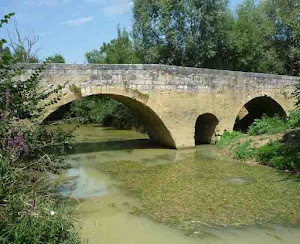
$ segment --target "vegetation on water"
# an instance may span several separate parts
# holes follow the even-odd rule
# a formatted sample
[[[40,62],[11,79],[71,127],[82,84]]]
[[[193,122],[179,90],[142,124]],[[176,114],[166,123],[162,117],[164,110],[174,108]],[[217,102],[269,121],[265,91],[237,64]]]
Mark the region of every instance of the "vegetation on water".
[[[63,203],[62,199],[55,193],[54,187],[48,179],[47,172],[57,173],[67,167],[62,158],[46,152],[48,147],[56,146],[57,151],[64,151],[71,138],[71,134],[61,131],[49,131],[43,126],[38,123],[37,118],[40,112],[47,106],[47,102],[41,102],[48,96],[37,89],[41,73],[45,67],[46,63],[38,69],[26,80],[17,79],[17,75],[22,74],[22,68],[16,68],[13,64],[15,59],[2,53],[0,57],[0,178],[0,243],[79,243],[80,239],[74,227],[74,223],[68,209]],[[8,14],[1,20],[0,27],[11,18],[14,14]],[[1,48],[6,41],[1,39]],[[53,89],[48,95],[58,92]]]
[[[120,160],[99,165],[101,170],[110,174],[118,180],[123,188],[138,197],[141,201],[141,206],[133,212],[145,215],[157,221],[188,230],[200,228],[203,224],[207,226],[241,226],[267,222],[282,223],[298,223],[300,219],[300,207],[299,194],[300,186],[297,178],[288,174],[279,173],[274,169],[267,167],[250,165],[232,160],[221,158],[217,159],[210,150],[195,152],[194,157],[189,156],[183,160],[172,164],[159,165],[155,164]]]

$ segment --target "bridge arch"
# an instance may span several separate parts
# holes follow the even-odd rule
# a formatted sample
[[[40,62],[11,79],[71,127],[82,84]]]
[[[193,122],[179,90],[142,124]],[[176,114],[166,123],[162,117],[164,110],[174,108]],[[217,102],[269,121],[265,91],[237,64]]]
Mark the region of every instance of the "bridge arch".
[[[165,124],[160,117],[148,103],[148,96],[140,94],[133,90],[129,89],[115,88],[111,88],[105,91],[96,87],[89,87],[87,88],[77,88],[81,89],[75,93],[70,90],[66,92],[61,96],[57,102],[49,106],[42,116],[40,120],[44,120],[54,112],[61,107],[68,104],[73,101],[82,97],[86,97],[94,95],[99,95],[105,97],[109,97],[114,99],[122,103],[137,115],[142,121],[146,131],[152,141],[156,144],[167,147],[172,148],[176,148],[176,145],[170,132],[167,128]],[[80,95],[78,98],[78,93]]]
[[[264,95],[266,96],[262,96],[256,97],[252,99],[243,105],[243,106],[240,110],[236,118],[233,130],[237,131],[246,132],[247,132],[249,126],[253,123],[255,119],[261,118],[264,114],[271,117],[277,115],[284,118],[286,117],[286,113],[282,106],[274,99],[272,97],[268,96]]]
[[[215,142],[215,137],[214,139],[216,127],[219,123],[219,121],[216,116],[210,113],[206,113],[199,116],[196,121],[195,128],[195,145],[208,144]]]

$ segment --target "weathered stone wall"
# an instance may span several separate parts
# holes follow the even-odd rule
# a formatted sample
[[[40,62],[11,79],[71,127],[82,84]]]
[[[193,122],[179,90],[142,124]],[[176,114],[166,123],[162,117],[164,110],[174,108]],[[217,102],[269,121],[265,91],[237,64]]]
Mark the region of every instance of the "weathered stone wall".
[[[143,117],[148,126],[149,136],[167,146],[179,148],[186,147],[193,147],[195,143],[194,137],[196,121],[199,115],[207,113],[215,115],[219,122],[215,132],[218,137],[226,130],[230,132],[233,128],[235,120],[243,106],[252,99],[262,96],[268,96],[277,102],[287,112],[293,108],[294,100],[290,97],[297,79],[293,77],[241,72],[213,70],[159,65],[83,65],[51,64],[43,74],[41,86],[46,90],[50,90],[60,85],[66,85],[62,92],[62,99],[48,110],[48,114],[52,112],[58,107],[75,99],[79,96],[86,96],[100,94],[111,96],[123,102]],[[26,77],[31,74],[38,65],[31,64],[26,66]]]

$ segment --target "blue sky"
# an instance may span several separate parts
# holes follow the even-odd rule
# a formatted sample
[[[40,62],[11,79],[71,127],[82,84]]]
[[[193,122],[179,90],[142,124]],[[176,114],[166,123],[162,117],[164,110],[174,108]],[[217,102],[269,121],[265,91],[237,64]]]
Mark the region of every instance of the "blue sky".
[[[103,42],[107,42],[116,37],[116,29],[119,24],[127,29],[131,29],[132,17],[132,0],[0,0],[0,17],[10,12],[15,12],[16,14],[10,22],[5,28],[0,29],[0,37],[6,37],[9,30],[12,32],[14,23],[16,21],[20,30],[24,34],[35,32],[41,38],[38,46],[40,48],[39,57],[43,59],[56,53],[62,54],[66,59],[66,63],[85,63],[84,53],[90,50],[98,48]],[[232,9],[243,0],[231,0],[230,5]]]

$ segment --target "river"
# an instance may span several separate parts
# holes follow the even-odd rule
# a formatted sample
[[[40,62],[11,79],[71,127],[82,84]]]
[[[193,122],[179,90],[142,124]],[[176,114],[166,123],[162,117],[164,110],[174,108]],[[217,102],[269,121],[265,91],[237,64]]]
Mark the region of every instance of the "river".
[[[62,175],[69,181],[57,189],[63,195],[70,197],[72,206],[76,211],[76,219],[83,238],[92,244],[104,243],[109,244],[204,244],[217,244],[221,243],[236,244],[248,244],[252,243],[275,244],[279,243],[298,244],[300,239],[300,228],[296,226],[270,224],[238,228],[233,228],[202,226],[201,231],[186,232],[152,220],[146,216],[132,214],[132,210],[141,204],[139,200],[121,187],[119,182],[109,174],[102,171],[101,165],[117,161],[130,161],[150,165],[176,164],[176,162],[182,161],[194,154],[213,155],[216,149],[212,146],[200,146],[194,149],[180,150],[174,150],[151,147],[146,135],[132,131],[120,130],[115,130],[111,128],[105,128],[95,125],[88,125],[77,128],[75,132],[77,143],[66,157],[67,162],[74,166]],[[74,127],[74,125],[65,125],[66,128]]]

